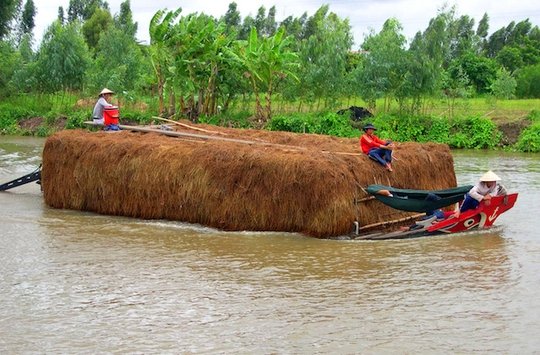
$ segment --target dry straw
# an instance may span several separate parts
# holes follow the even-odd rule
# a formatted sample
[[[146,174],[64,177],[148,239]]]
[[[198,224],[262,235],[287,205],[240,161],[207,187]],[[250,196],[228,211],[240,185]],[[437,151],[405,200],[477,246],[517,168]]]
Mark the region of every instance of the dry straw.
[[[346,139],[319,135],[220,128],[198,124],[197,127],[221,132],[208,139],[169,137],[160,134],[123,131],[113,133],[78,130],[63,131],[50,136],[46,141],[43,153],[42,186],[46,205],[56,208],[90,211],[102,214],[151,219],[164,219],[196,223],[228,231],[252,230],[297,232],[311,237],[326,238],[346,235],[352,230],[354,221],[358,221],[360,227],[388,220],[403,218],[411,214],[394,210],[369,197],[361,188],[373,184],[379,184],[402,188],[433,190],[456,186],[453,159],[447,145],[408,143],[397,144],[394,155],[398,160],[394,162],[394,172],[390,172],[361,153],[357,139]],[[177,126],[177,130],[194,133],[189,127]],[[237,142],[232,139],[248,141],[252,144]],[[226,136],[229,140],[218,139]]]

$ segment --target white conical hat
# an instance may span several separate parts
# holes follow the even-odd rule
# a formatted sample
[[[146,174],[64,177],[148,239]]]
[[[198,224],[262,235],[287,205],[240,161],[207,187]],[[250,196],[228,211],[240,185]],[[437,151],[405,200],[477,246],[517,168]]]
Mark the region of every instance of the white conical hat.
[[[494,181],[499,181],[502,179],[490,170],[482,176],[482,177],[478,180],[483,182]]]
[[[114,92],[106,88],[105,88],[100,92],[99,96],[106,94],[114,94]]]

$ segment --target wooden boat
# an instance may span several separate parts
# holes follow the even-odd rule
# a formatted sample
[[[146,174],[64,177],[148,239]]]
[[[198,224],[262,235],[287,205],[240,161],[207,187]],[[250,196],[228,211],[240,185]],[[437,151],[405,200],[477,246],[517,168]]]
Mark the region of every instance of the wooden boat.
[[[388,239],[399,239],[412,238],[433,235],[455,233],[484,228],[492,226],[495,221],[500,215],[513,207],[517,200],[518,193],[509,194],[493,197],[489,203],[481,202],[478,208],[461,213],[458,218],[452,217],[438,222],[434,216],[423,221],[417,221],[418,228],[409,231],[379,232],[374,232],[357,236],[352,239],[369,239],[373,240]],[[407,207],[409,211],[416,211],[425,210],[427,205],[424,203],[418,203],[422,197],[430,193],[441,193],[448,192],[449,196],[454,192],[462,190],[460,187],[456,188],[451,191],[426,191],[395,189],[384,187],[392,192],[398,191],[406,196],[413,196],[411,206],[416,204],[423,206],[416,209]],[[388,204],[394,207],[406,204],[409,199],[398,199],[374,194],[383,186],[377,185],[368,187],[369,192],[382,202],[389,201]],[[444,202],[440,199],[438,204],[429,206],[429,208],[436,206],[436,208],[444,207]],[[447,199],[453,201],[454,197]]]

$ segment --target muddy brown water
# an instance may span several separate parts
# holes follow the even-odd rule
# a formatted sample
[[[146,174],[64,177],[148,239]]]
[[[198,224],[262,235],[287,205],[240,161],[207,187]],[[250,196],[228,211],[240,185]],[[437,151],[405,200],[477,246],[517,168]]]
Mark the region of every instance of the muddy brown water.
[[[516,206],[497,220],[494,228],[470,233],[391,241],[318,240],[287,233],[225,233],[200,226],[168,221],[149,221],[51,209],[44,205],[39,186],[31,183],[0,194],[0,354],[432,354],[540,354],[540,232],[540,155],[477,151],[453,151],[459,185],[473,183],[489,168],[501,176],[508,190],[520,193]],[[0,136],[0,184],[33,171],[39,165],[44,139]]]

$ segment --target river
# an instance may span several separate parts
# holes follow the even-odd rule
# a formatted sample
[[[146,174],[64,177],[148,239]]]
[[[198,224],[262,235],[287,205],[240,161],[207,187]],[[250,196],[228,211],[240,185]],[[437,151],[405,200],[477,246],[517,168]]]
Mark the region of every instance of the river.
[[[320,240],[287,233],[222,232],[196,225],[166,221],[149,221],[53,209],[44,205],[39,185],[32,183],[0,193],[0,354],[426,354],[540,354],[540,244],[538,221],[540,208],[540,155],[516,153],[452,150],[459,185],[472,184],[490,168],[498,174],[509,191],[520,193],[516,206],[499,218],[492,229],[460,234],[388,241]],[[0,136],[0,184],[33,171],[40,163],[44,138]]]

